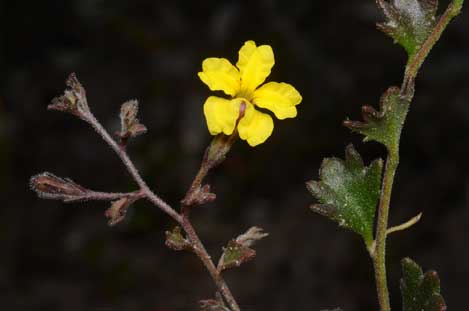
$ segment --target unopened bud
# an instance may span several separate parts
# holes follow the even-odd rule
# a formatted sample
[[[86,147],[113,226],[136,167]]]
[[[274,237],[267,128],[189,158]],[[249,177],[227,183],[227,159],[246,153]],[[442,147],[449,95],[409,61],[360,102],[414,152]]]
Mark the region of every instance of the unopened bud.
[[[87,103],[86,94],[85,90],[78,80],[75,74],[71,73],[66,82],[68,89],[65,90],[64,95],[54,98],[51,103],[48,107],[48,109],[71,113],[72,114],[82,119],[86,119],[87,115],[90,113],[89,108]]]
[[[125,197],[120,199],[113,202],[112,201],[111,207],[106,210],[105,212],[105,216],[109,219],[108,223],[111,227],[121,222],[125,217],[127,213],[127,211],[131,204],[135,202],[138,199],[135,197]]]
[[[135,137],[140,135],[146,133],[147,129],[144,125],[140,123],[137,117],[138,111],[138,100],[131,100],[122,104],[120,113],[121,125],[121,130],[118,134],[124,144],[129,137]]]
[[[64,202],[70,202],[83,200],[90,191],[67,178],[65,179],[58,177],[53,174],[46,172],[35,176],[31,177],[30,184],[31,188],[37,193],[39,197],[48,199],[52,199],[61,200]]]
[[[205,165],[208,170],[218,165],[226,159],[226,156],[230,150],[237,136],[236,130],[232,135],[228,136],[223,134],[220,134],[214,137],[210,145],[207,149],[205,155],[204,161],[202,165]]]

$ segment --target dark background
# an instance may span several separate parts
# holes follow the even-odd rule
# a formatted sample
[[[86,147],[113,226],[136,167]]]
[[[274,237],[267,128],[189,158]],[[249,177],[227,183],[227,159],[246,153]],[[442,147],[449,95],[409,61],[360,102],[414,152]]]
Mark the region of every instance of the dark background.
[[[322,158],[343,155],[345,145],[352,141],[367,161],[386,154],[377,143],[361,144],[361,138],[340,125],[346,116],[359,120],[361,104],[376,104],[384,89],[401,83],[405,53],[373,25],[383,19],[373,1],[167,1],[77,0],[73,1],[1,1],[0,17],[0,164],[0,308],[6,310],[146,310],[150,311],[195,310],[197,300],[212,297],[215,289],[202,265],[192,254],[171,251],[164,246],[164,231],[174,225],[167,216],[144,201],[132,208],[125,222],[109,228],[103,215],[108,204],[100,202],[68,205],[38,199],[28,188],[29,176],[47,170],[91,188],[108,191],[131,191],[136,186],[113,153],[87,125],[71,116],[46,110],[47,103],[64,91],[64,79],[74,71],[86,88],[93,112],[111,132],[117,130],[120,103],[136,97],[141,103],[141,119],[149,129],[148,134],[133,141],[129,147],[130,154],[152,188],[175,207],[197,170],[204,149],[210,140],[201,108],[210,90],[196,77],[204,57],[225,57],[236,63],[238,48],[248,39],[273,46],[277,62],[269,80],[291,82],[304,96],[296,119],[275,122],[273,137],[255,149],[238,140],[225,163],[208,178],[219,200],[194,212],[193,221],[210,252],[217,259],[225,242],[254,225],[262,226],[271,236],[258,244],[256,260],[226,274],[227,281],[244,310],[318,310],[340,306],[347,311],[378,310],[371,263],[358,235],[339,229],[336,224],[307,210],[313,200],[304,187],[305,180],[316,178]],[[442,291],[451,310],[466,310],[469,272],[469,162],[469,9],[450,26],[430,56],[417,81],[417,92],[402,139],[401,163],[396,180],[390,223],[396,225],[423,211],[423,220],[410,230],[391,235],[388,244],[389,285],[395,310],[400,310],[400,259],[409,255],[426,269],[436,269],[441,276]]]

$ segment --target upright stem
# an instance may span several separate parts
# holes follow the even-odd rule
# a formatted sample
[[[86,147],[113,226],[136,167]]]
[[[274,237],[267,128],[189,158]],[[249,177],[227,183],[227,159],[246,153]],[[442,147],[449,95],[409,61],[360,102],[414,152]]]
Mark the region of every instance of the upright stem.
[[[384,174],[379,207],[376,234],[376,245],[372,257],[374,266],[376,283],[379,303],[381,311],[391,311],[387,282],[385,256],[386,254],[386,242],[388,223],[388,219],[393,183],[399,160],[399,155],[397,150],[394,151],[389,151],[388,157],[386,163]]]
[[[375,242],[375,248],[371,251],[375,273],[376,284],[379,302],[381,311],[391,311],[387,282],[385,257],[386,253],[386,242],[388,226],[388,218],[393,184],[395,175],[399,162],[399,148],[400,132],[396,143],[393,147],[388,146],[388,154],[383,179],[379,207],[377,224]],[[410,58],[407,64],[403,81],[401,88],[401,98],[409,103],[413,99],[415,79],[418,72],[432,48],[440,38],[443,32],[453,18],[460,14],[464,0],[453,0],[438,22],[429,36],[417,53]]]

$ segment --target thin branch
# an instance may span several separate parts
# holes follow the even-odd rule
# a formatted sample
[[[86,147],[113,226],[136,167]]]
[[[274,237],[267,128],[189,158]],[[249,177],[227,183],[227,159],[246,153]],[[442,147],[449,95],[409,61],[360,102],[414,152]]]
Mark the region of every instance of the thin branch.
[[[221,275],[217,270],[203,244],[189,221],[189,209],[183,209],[187,211],[181,215],[177,212],[150,189],[142,178],[123,147],[117,144],[90,111],[85,119],[108,144],[112,148],[122,161],[129,172],[140,187],[147,199],[157,206],[182,226],[193,246],[194,251],[204,264],[212,278],[216,286],[227,302],[233,311],[241,311],[230,290]],[[199,172],[194,183],[199,185],[207,172]]]
[[[220,272],[214,264],[211,258],[197,234],[191,223],[189,219],[189,213],[190,209],[185,208],[182,215],[183,221],[181,225],[185,231],[193,247],[193,249],[196,254],[204,264],[209,273],[214,281],[218,290],[223,296],[230,307],[234,311],[240,311],[240,308],[237,303],[229,288],[223,278]]]
[[[387,233],[386,234],[388,235],[392,233],[405,230],[411,227],[417,223],[418,222],[419,222],[422,216],[422,213],[421,213],[416,216],[412,218],[406,222],[400,225],[392,227],[387,229]]]
[[[109,134],[94,116],[91,112],[86,115],[86,120],[116,153],[122,161],[128,171],[144,193],[147,199],[157,206],[164,212],[174,219],[177,223],[182,223],[182,219],[180,215],[168,204],[164,201],[152,191],[150,189],[140,175],[137,169],[129,157],[127,153],[124,148],[116,143],[116,142]]]
[[[219,135],[208,148],[201,169],[194,180],[187,196],[183,201],[182,215],[180,214],[151,190],[141,176],[126,152],[121,130],[121,144],[117,143],[95,117],[90,110],[87,101],[85,90],[73,73],[66,79],[68,88],[63,95],[53,100],[52,104],[48,106],[49,109],[71,113],[90,124],[95,130],[119,157],[130,174],[140,188],[140,190],[129,194],[96,192],[85,188],[68,179],[61,178],[47,172],[32,177],[30,182],[33,189],[42,197],[66,200],[70,197],[75,200],[89,199],[104,200],[118,200],[113,202],[112,206],[107,210],[106,215],[110,219],[109,224],[114,225],[122,220],[129,205],[136,199],[145,198],[171,217],[182,226],[188,237],[193,250],[205,265],[217,288],[233,311],[239,311],[240,309],[223,278],[216,268],[200,239],[189,221],[190,206],[205,203],[215,199],[215,195],[211,193],[208,185],[202,186],[202,181],[209,169],[220,163],[224,159],[232,144],[234,137],[226,137]],[[138,104],[134,101],[123,105],[121,109],[121,121],[126,124],[123,128],[125,141],[128,137],[143,133],[146,129],[136,118]],[[130,130],[135,130],[129,134],[125,134]]]

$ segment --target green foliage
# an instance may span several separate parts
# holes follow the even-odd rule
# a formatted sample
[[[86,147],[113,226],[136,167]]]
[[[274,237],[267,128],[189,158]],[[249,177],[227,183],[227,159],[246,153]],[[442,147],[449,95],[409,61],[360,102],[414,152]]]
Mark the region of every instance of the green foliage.
[[[403,311],[442,311],[446,310],[446,304],[440,292],[440,281],[438,275],[435,271],[429,271],[424,274],[421,268],[415,262],[408,258],[404,258],[401,263],[403,272],[403,277],[401,280],[401,289],[403,305]]]
[[[229,240],[227,247],[223,248],[223,253],[220,259],[218,269],[221,271],[231,268],[240,266],[242,264],[253,259],[256,255],[256,251],[251,247],[256,243],[269,235],[263,231],[263,229],[256,227],[252,227],[244,233],[240,235],[235,239]]]
[[[172,231],[167,231],[165,232],[166,238],[166,243],[165,241],[166,246],[172,249],[177,251],[188,250],[192,250],[192,246],[190,242],[183,236],[181,228],[179,226],[175,226]]]
[[[380,110],[376,111],[372,106],[362,106],[362,115],[365,122],[345,120],[344,125],[352,130],[365,136],[364,141],[376,141],[383,144],[390,150],[397,150],[401,133],[409,108],[410,103],[401,97],[399,88],[395,87],[391,87],[382,95],[380,102]]]
[[[414,57],[417,52],[430,35],[434,28],[437,22],[436,14],[438,7],[438,0],[393,0],[392,3],[382,0],[378,0],[377,3],[382,10],[387,20],[386,22],[377,24],[378,28],[391,37],[407,51],[410,59]]]
[[[229,269],[230,268],[237,267],[244,263],[253,259],[257,253],[252,249],[239,243],[234,240],[229,241],[227,246],[224,250],[220,267],[221,270]]]
[[[382,160],[380,159],[374,161],[366,168],[361,157],[351,144],[346,148],[345,161],[335,158],[325,158],[321,166],[320,173],[320,181],[311,181],[307,182],[307,188],[312,194],[321,204],[316,204],[311,206],[312,210],[339,223],[339,225],[349,229],[361,235],[364,240],[366,245],[370,247],[373,241],[373,229],[376,207],[379,199],[382,167]]]

